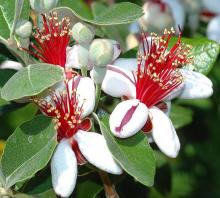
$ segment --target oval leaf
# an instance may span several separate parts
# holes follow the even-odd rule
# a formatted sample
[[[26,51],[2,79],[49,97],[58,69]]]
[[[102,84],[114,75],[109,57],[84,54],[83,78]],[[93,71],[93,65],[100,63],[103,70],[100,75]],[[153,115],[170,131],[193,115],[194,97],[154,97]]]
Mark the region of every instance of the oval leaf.
[[[108,117],[105,117],[100,123],[100,127],[101,131],[105,138],[108,146],[112,154],[125,171],[132,176],[141,183],[147,186],[152,186],[154,182],[155,170],[156,162],[155,157],[153,151],[148,143],[147,138],[144,134],[140,132],[133,136],[126,139],[121,139],[114,137],[110,130],[108,122]]]
[[[208,74],[215,62],[218,56],[220,48],[220,45],[213,41],[209,40],[206,38],[200,37],[202,38],[182,38],[183,43],[187,44],[192,45],[193,48],[192,49],[191,54],[193,58],[193,62],[190,64],[188,64],[185,66],[195,71],[197,71],[204,74]],[[176,40],[178,38],[172,39],[168,46],[172,46]]]
[[[5,187],[8,188],[16,183],[27,179],[31,177],[38,171],[45,167],[52,155],[55,148],[57,142],[56,142],[54,125],[51,118],[43,116],[38,116],[34,118],[34,119],[23,124],[15,130],[15,132],[8,138],[5,149],[3,154],[1,164],[2,162],[2,170],[6,178],[6,183]]]
[[[186,108],[176,105],[172,105],[171,111],[170,114],[170,119],[171,119],[173,124],[176,129],[180,128],[191,123],[192,121],[192,119],[193,113],[191,109]]]
[[[65,8],[71,10],[74,15],[83,21],[84,21],[97,25],[113,25],[130,23],[134,21],[143,15],[143,12],[141,7],[135,4],[127,2],[123,2],[125,3],[121,3],[115,4],[105,9],[99,14],[95,16],[95,18],[90,17],[80,12],[80,10],[75,8],[75,6],[70,8],[66,7]],[[65,7],[58,7],[60,8],[55,8],[54,11],[55,11],[58,9],[64,8]]]
[[[63,76],[63,72],[62,68],[57,66],[48,64],[41,63],[39,64],[33,64],[20,70],[14,75],[9,80],[4,86],[1,91],[1,97],[7,101],[9,101],[14,100],[25,97],[32,96],[36,95],[55,84],[56,83],[62,80]]]

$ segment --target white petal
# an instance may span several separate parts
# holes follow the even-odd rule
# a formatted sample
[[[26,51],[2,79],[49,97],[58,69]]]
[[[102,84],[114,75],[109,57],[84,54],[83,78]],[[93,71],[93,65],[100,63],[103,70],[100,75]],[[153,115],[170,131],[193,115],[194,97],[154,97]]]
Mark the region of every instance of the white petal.
[[[207,77],[202,74],[198,72],[191,71],[186,69],[182,69],[180,70],[184,78],[184,87],[180,96],[180,98],[187,99],[206,98],[211,96],[213,92],[212,83]]]
[[[213,40],[219,43],[220,43],[220,30],[219,32],[220,26],[220,15],[219,15],[215,17],[209,22],[207,29],[207,37],[211,40]]]
[[[87,132],[80,130],[79,130],[74,137],[78,143],[80,150],[85,158],[92,164],[102,170],[113,174],[122,174],[122,170],[120,166],[117,163],[112,156],[112,155],[108,148],[105,140],[103,136],[100,134],[93,132]]]
[[[113,64],[116,68],[117,67],[133,72],[137,71],[137,59],[135,58],[120,58],[116,60]]]
[[[218,0],[210,0],[212,1],[208,0],[202,0],[202,4],[203,8],[209,11],[218,14],[216,13],[220,13],[220,1]]]
[[[79,104],[79,106],[83,105],[83,109],[82,118],[83,118],[89,115],[93,110],[95,106],[95,87],[94,83],[92,79],[88,77],[81,77],[78,85],[76,95],[77,93]]]
[[[136,90],[134,82],[134,78],[132,73],[128,71],[121,68],[116,67],[111,65],[109,65],[104,79],[102,83],[102,90],[107,94],[114,97],[119,97],[126,96],[130,98],[135,98],[136,96]]]
[[[182,82],[179,86],[172,91],[166,96],[164,100],[167,101],[169,101],[173,99],[178,97],[182,92],[182,91],[184,88],[184,82]]]
[[[19,70],[23,68],[22,64],[18,62],[14,61],[7,60],[5,61],[0,64],[0,68],[3,69],[10,69]]]
[[[127,100],[122,102],[117,105],[110,116],[109,122],[112,133],[116,136],[121,138],[125,138],[129,137],[133,135],[142,129],[146,122],[148,118],[148,109],[146,105],[140,102],[136,99],[132,99],[134,100]]]
[[[168,156],[174,158],[177,156],[180,149],[180,143],[178,137],[174,128],[170,120],[162,111],[157,108],[151,108],[149,110],[152,116],[152,121],[153,127],[152,132],[152,136],[155,142],[161,151]]]
[[[73,191],[76,183],[77,173],[77,161],[74,153],[68,140],[67,141],[66,139],[61,141],[58,145],[52,158],[51,165],[52,182],[54,190],[59,196],[64,197],[69,197]]]

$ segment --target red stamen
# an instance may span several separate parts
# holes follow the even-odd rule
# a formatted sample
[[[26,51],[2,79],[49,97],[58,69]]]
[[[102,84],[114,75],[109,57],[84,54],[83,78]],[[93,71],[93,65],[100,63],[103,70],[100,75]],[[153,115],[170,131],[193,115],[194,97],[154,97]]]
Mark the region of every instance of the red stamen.
[[[171,32],[165,30],[165,31],[162,37],[158,37],[156,34],[152,34],[152,38],[151,43],[148,43],[146,34],[143,34],[142,42],[143,46],[143,52],[139,52],[138,61],[138,66],[136,86],[136,98],[145,104],[149,108],[153,106],[164,99],[170,92],[179,86],[182,82],[182,76],[177,69],[190,61],[190,57],[188,56],[190,51],[190,47],[185,45],[181,41],[181,32],[179,35],[178,40],[170,50],[167,49],[170,40],[174,32],[171,28]]]
[[[82,120],[81,115],[83,111],[83,105],[79,105],[78,96],[77,98],[76,91],[79,83],[80,77],[76,78],[72,81],[72,86],[67,82],[69,82],[67,79],[65,83],[66,87],[66,91],[62,93],[52,93],[52,102],[48,102],[43,99],[34,99],[34,103],[35,101],[43,112],[47,115],[53,117],[56,124],[56,128],[58,133],[57,138],[58,136],[58,140],[60,140],[64,138],[69,138],[73,136],[78,130],[86,130],[90,129],[91,125],[91,122],[86,119]]]
[[[23,49],[33,56],[39,59],[43,62],[60,66],[65,67],[66,59],[66,49],[68,45],[70,40],[69,19],[67,18],[63,18],[62,21],[58,21],[58,18],[56,13],[54,13],[49,16],[50,17],[46,17],[46,15],[42,15],[43,21],[43,28],[41,29],[37,28],[36,31],[33,35],[34,35],[35,42],[36,44],[32,43],[30,46],[30,50],[26,49]]]

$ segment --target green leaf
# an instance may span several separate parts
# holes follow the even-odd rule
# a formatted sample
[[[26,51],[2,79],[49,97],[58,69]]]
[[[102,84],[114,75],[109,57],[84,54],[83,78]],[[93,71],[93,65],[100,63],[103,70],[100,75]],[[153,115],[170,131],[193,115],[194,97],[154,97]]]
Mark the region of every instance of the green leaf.
[[[2,98],[8,101],[19,99],[25,97],[37,95],[46,89],[50,87],[56,83],[62,80],[63,76],[63,72],[62,68],[54,65],[44,64],[45,63],[40,63],[38,64],[33,64],[20,70],[14,75],[9,80],[4,86],[2,89],[1,94]]]
[[[23,19],[28,19],[29,17],[29,9],[30,11],[29,4],[29,0],[10,0],[4,1],[6,0],[0,0],[0,7],[4,18],[6,23],[7,23],[9,30],[12,34],[14,32],[15,26],[18,19],[19,19],[21,15]],[[9,38],[8,36],[7,38]]]
[[[8,25],[4,17],[2,10],[0,8],[0,25],[1,23],[0,28],[0,42],[2,42],[2,39],[5,43],[6,41],[10,36],[10,30]]]
[[[78,7],[72,6],[70,7],[73,9],[71,9],[67,7],[65,8],[73,11],[71,12],[77,17],[83,21],[84,21],[97,25],[111,25],[124,24],[129,23],[134,21],[143,15],[143,12],[141,7],[135,4],[127,2],[125,2],[121,3],[115,4],[105,9],[99,14],[94,18],[93,18],[90,16],[89,16],[80,10],[79,9]]]
[[[0,187],[5,185],[5,177],[3,173],[1,167],[0,169]]]
[[[81,16],[85,18],[92,18],[91,10],[90,10],[88,5],[82,0],[77,0],[77,3],[73,3],[73,1],[71,0],[61,0],[61,6],[63,7],[67,7],[73,10]]]
[[[170,119],[171,119],[173,124],[176,129],[180,128],[191,123],[192,122],[192,118],[193,114],[192,110],[176,105],[172,105],[170,115]]]
[[[32,177],[35,173],[44,168],[50,159],[56,146],[56,141],[55,134],[54,125],[51,118],[43,116],[38,116],[33,119],[23,124],[15,130],[15,132],[8,138],[5,149],[3,154],[1,163],[2,165],[2,170],[6,178],[6,183],[5,187],[8,188],[16,183],[27,179]]]
[[[106,140],[109,148],[115,158],[125,171],[132,176],[141,183],[147,186],[152,186],[154,182],[154,179],[156,162],[153,151],[148,143],[147,137],[143,134],[144,133],[139,132],[133,136],[126,139],[121,139],[114,137],[112,133],[110,131],[108,121],[109,123],[108,117],[105,117],[100,123],[100,129]]]
[[[76,189],[74,191],[74,197],[77,198],[96,198],[99,193],[103,190],[103,186],[101,182],[97,173],[95,173],[82,177],[78,177],[77,182]]]
[[[187,64],[186,67],[207,75],[213,66],[218,56],[220,48],[220,45],[213,41],[209,40],[206,38],[200,37],[202,38],[182,38],[183,43],[187,44],[192,45],[193,49],[192,48],[191,54],[193,57],[193,61],[191,64]],[[173,39],[172,39],[170,43],[170,46],[173,45],[177,38]]]
[[[15,70],[9,69],[0,69],[0,91],[1,89],[5,84],[16,72]]]
[[[120,44],[124,52],[126,49],[126,38],[129,32],[128,24],[120,24],[122,25],[105,26],[101,26],[100,29],[106,37],[111,38],[109,39],[117,40]],[[92,5],[92,11],[94,18],[97,18],[103,11],[103,10],[107,9],[107,6],[103,5],[103,4],[98,2],[94,2]]]

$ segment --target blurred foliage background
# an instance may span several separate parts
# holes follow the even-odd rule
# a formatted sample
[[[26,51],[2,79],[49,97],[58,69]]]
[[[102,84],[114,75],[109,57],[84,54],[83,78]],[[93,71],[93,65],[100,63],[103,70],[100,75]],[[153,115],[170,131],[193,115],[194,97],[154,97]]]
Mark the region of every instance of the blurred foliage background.
[[[158,160],[158,165],[154,187],[148,188],[137,182],[130,176],[122,177],[117,183],[116,188],[121,198],[133,197],[140,198],[154,198],[216,198],[220,197],[220,158],[219,156],[220,146],[220,64],[220,56],[208,75],[214,84],[214,93],[212,97],[208,99],[198,100],[181,100],[175,102],[193,111],[193,121],[188,125],[178,130],[179,135],[182,147],[179,156],[175,159],[169,159],[159,152],[155,153]],[[2,152],[4,146],[4,142],[10,135],[16,127],[25,121],[30,120],[37,112],[37,108],[32,104],[27,105],[23,104],[11,103],[3,106],[4,101],[0,101],[0,152]],[[96,194],[101,191],[96,197],[104,197],[104,192],[102,191],[101,184],[97,175],[91,173],[91,181],[83,180],[82,176],[76,189],[85,188],[85,194],[75,195],[77,197],[88,197],[88,192],[92,191]],[[183,36],[205,36],[206,23],[200,21],[200,27],[196,33],[192,35],[189,28],[184,28]],[[14,58],[4,46],[0,44],[0,63],[7,59],[13,60]],[[119,40],[127,34],[123,25],[117,32],[108,29],[109,37],[117,37]],[[5,83],[3,74],[0,78],[0,87]],[[141,0],[131,0],[129,1],[141,5]],[[90,181],[93,185],[89,189],[85,187]],[[6,75],[12,75],[14,71],[8,71]],[[125,0],[119,0],[116,2],[121,2]],[[46,176],[44,180],[49,180]],[[99,2],[106,2],[103,0]],[[77,189],[75,193],[77,194]]]

